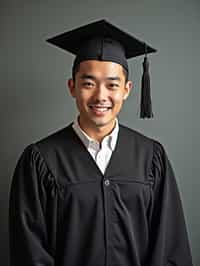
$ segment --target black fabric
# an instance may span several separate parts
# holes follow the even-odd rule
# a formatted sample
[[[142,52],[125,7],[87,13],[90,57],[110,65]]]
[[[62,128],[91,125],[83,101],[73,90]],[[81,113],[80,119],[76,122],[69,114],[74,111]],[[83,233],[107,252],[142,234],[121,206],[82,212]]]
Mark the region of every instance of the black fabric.
[[[192,266],[192,261],[181,202],[173,171],[163,146],[158,142],[146,137],[135,131],[120,125],[118,141],[104,176],[70,125],[65,128],[38,142],[30,145],[25,149],[19,160],[15,170],[11,186],[9,212],[10,244],[10,256],[11,266],[43,266],[128,266],[164,266],[168,265],[185,266]]]
[[[128,73],[128,64],[126,58],[124,49],[120,43],[116,41],[109,38],[100,37],[96,37],[86,41],[82,43],[82,45],[74,61],[73,68],[74,70],[82,61],[89,60],[108,61],[117,63],[123,66],[126,70]]]
[[[105,20],[99,20],[63,33],[47,39],[46,41],[75,55],[79,53],[80,49],[85,42],[94,38],[98,37],[109,38],[118,42],[123,46],[125,53],[127,59],[135,57],[142,55],[146,53],[153,53],[157,50],[148,45],[144,42],[138,39],[126,32],[117,27]],[[115,49],[115,44],[112,48]]]
[[[95,22],[94,22],[63,33],[47,39],[47,42],[52,44],[69,52],[76,55],[73,66],[73,70],[81,62],[86,60],[90,60],[109,61],[117,63],[121,65],[128,71],[128,64],[126,59],[133,58],[146,53],[153,53],[157,51],[145,43],[118,28],[105,20],[100,20]]]

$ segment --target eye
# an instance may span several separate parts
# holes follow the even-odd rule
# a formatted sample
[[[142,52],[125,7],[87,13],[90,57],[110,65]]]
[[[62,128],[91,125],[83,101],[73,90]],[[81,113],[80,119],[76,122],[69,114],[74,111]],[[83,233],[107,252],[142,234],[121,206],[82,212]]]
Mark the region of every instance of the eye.
[[[117,89],[119,86],[119,84],[117,83],[109,83],[108,86],[110,89]]]
[[[83,82],[82,86],[83,84],[83,87],[89,88],[92,88],[94,85],[95,84],[89,81],[85,81],[87,82]]]

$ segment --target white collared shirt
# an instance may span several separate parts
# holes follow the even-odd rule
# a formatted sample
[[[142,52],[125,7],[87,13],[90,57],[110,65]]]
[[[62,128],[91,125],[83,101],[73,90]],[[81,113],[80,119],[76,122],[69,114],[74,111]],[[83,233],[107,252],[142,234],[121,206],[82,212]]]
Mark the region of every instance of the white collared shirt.
[[[76,121],[75,120],[72,126],[74,130],[83,143],[101,171],[104,175],[107,166],[111,157],[113,151],[114,151],[116,144],[118,136],[119,126],[117,118],[116,119],[115,127],[109,135],[105,136],[101,142],[101,143],[93,139],[86,134],[80,127],[78,121],[78,117]]]

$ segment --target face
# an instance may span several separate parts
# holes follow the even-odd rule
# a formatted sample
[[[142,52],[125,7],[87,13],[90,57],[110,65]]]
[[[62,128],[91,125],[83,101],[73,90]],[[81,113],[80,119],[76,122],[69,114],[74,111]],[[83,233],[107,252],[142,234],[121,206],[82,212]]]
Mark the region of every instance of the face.
[[[75,77],[75,81],[71,79],[68,82],[68,86],[70,90],[71,95],[75,98],[78,109],[80,113],[79,120],[80,125],[83,130],[89,135],[94,137],[94,134],[101,131],[104,136],[113,129],[115,123],[115,119],[122,107],[123,103],[127,98],[131,89],[132,85],[131,81],[125,82],[125,77],[122,66],[116,63],[112,62],[92,60],[88,60],[80,63],[79,69]]]

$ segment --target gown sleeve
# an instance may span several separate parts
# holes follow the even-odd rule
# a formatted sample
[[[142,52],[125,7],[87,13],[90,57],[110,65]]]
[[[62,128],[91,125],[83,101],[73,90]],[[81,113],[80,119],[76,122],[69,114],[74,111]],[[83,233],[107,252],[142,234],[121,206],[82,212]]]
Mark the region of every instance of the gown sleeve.
[[[50,266],[54,265],[54,238],[56,210],[56,200],[55,187],[52,181],[53,178],[38,150],[31,144],[25,149],[20,158],[15,169],[10,189],[9,208],[9,240],[10,262],[10,266]],[[54,193],[53,198],[48,196],[48,190],[52,195]],[[51,211],[51,220],[47,217],[50,216],[49,211]],[[47,223],[48,219],[52,221]]]
[[[165,151],[162,145],[155,140],[154,147],[154,152],[152,162],[151,173],[154,183],[152,187],[151,196],[149,228],[150,236],[150,250],[146,265],[153,266],[192,266],[192,259],[184,216],[181,200],[174,174],[172,167]]]

